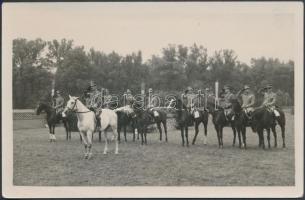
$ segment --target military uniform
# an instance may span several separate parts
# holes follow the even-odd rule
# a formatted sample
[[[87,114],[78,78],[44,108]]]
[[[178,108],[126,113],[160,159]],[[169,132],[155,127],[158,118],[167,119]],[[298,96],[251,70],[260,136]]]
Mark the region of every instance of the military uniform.
[[[188,88],[182,96],[183,100],[183,102],[189,112],[192,112],[194,108],[194,101],[197,96],[198,95],[194,93],[192,88],[190,87],[188,87]]]
[[[280,116],[279,112],[276,109],[276,95],[277,97],[276,93],[275,93],[271,91],[266,91],[264,94],[264,99],[262,104],[262,108],[263,107],[267,108],[270,112],[273,112],[275,116]],[[268,85],[263,89],[271,89],[272,87],[272,85],[270,84]]]
[[[90,110],[96,111],[100,109],[102,104],[102,96],[101,92],[96,89],[97,90],[92,91],[89,93],[89,97],[87,101],[86,100],[87,106]]]
[[[228,91],[224,93],[223,100],[223,104],[222,106],[224,110],[226,117],[230,120],[234,120],[234,114],[232,108],[232,100],[234,100],[236,98],[234,94],[231,92],[231,88],[229,86],[225,86],[225,89],[229,89]]]
[[[100,122],[100,115],[102,111],[102,107],[101,109],[102,103],[102,93],[96,88],[96,84],[92,82],[90,84],[90,90],[88,94],[88,96],[86,100],[86,105],[89,109],[95,113],[95,115],[97,122],[97,128],[99,129],[101,125]]]
[[[255,97],[253,93],[249,92],[243,92],[246,90],[250,89],[250,87],[246,85],[242,91],[240,92],[242,92],[240,96],[242,101],[242,106],[241,106],[244,110],[246,113],[247,114],[251,114],[254,110],[253,105],[254,107],[255,101]],[[237,96],[239,96],[238,94]]]
[[[64,98],[61,96],[59,92],[57,92],[57,95],[54,100],[54,104],[53,107],[55,108],[56,112],[56,114],[62,113],[64,109],[64,105],[65,101],[64,103]]]
[[[109,108],[110,104],[112,100],[112,96],[110,94],[106,94],[104,97],[104,104],[103,102],[104,107]]]

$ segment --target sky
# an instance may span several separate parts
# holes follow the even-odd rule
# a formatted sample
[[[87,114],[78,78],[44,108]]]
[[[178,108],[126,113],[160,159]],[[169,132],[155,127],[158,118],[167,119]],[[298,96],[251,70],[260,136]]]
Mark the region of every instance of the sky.
[[[249,64],[251,58],[268,57],[278,58],[283,61],[294,60],[297,26],[294,13],[295,4],[262,2],[258,3],[225,3],[221,2],[215,3],[200,2],[186,3],[181,2],[171,3],[111,3],[6,3],[3,8],[3,29],[7,29],[12,39],[19,38],[51,40],[64,38],[73,39],[75,45],[83,45],[87,51],[92,48],[108,53],[114,51],[122,55],[141,50],[144,60],[149,59],[153,54],[160,55],[163,48],[170,44],[181,44],[187,46],[194,44],[203,45],[208,51],[208,55],[213,55],[214,51],[224,49],[233,49],[241,62]]]

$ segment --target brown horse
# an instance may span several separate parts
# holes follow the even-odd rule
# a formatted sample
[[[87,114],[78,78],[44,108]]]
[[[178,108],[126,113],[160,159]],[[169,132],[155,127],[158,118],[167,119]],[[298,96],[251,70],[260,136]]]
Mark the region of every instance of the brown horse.
[[[56,113],[56,111],[52,106],[47,103],[40,101],[36,109],[36,114],[39,115],[43,110],[46,114],[46,120],[49,128],[49,132],[50,136],[49,138],[50,142],[56,141],[55,132],[55,127],[60,121],[60,119],[63,123],[65,128],[66,134],[66,140],[71,140],[71,123],[72,125],[71,117],[69,117],[69,113],[67,117],[63,117],[61,113]]]

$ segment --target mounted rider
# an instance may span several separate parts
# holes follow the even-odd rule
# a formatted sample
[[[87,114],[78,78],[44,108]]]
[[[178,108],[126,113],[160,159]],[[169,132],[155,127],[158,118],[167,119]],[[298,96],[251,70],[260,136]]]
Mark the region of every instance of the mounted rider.
[[[63,97],[61,96],[61,92],[58,90],[56,90],[56,95],[53,102],[53,108],[55,109],[57,117],[58,115],[62,115],[63,109],[64,111],[64,106],[65,102]]]
[[[277,94],[272,91],[272,84],[268,84],[263,88],[264,96],[263,101],[261,107],[265,107],[268,111],[273,112],[276,117],[280,116],[280,115],[276,108],[276,103],[277,97],[276,99]]]
[[[254,107],[253,107],[255,103],[255,96],[248,85],[245,85],[243,89],[237,93],[239,94],[235,95],[239,98],[241,98],[242,104],[242,109],[244,110],[248,117],[251,117],[252,112],[254,111]]]
[[[194,110],[194,100],[197,96],[194,92],[193,88],[189,86],[182,95],[182,99],[184,104],[189,112],[192,114]]]
[[[159,100],[158,96],[154,95],[153,93],[153,89],[151,88],[150,87],[148,91],[147,106],[147,110],[155,117],[159,116],[159,114],[157,110],[155,108],[159,106]]]
[[[95,115],[97,122],[97,126],[99,129],[100,125],[100,115],[102,111],[101,106],[102,108],[102,93],[97,89],[97,85],[92,81],[90,83],[90,89],[88,93],[88,97],[86,100],[86,105],[89,109],[95,113]]]
[[[237,98],[235,96],[232,92],[232,87],[228,85],[225,85],[223,89],[224,90],[223,97],[223,103],[222,107],[224,110],[225,115],[226,117],[229,121],[234,120],[234,114],[232,108],[232,101]]]
[[[106,87],[104,90],[103,99],[103,103],[104,101],[103,106],[103,107],[108,108],[110,108],[110,104],[112,100],[112,95],[110,95],[109,91]]]

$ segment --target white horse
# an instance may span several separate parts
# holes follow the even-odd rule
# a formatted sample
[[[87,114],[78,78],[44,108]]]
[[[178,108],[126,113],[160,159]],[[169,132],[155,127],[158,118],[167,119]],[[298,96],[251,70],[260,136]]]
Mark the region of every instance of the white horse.
[[[76,113],[78,120],[78,128],[85,146],[85,158],[88,159],[92,156],[91,150],[92,144],[92,138],[96,125],[95,113],[87,108],[78,98],[79,97],[74,97],[69,95],[69,100],[63,112],[64,114],[68,110],[74,111]],[[108,141],[106,129],[111,126],[113,133],[113,138],[115,142],[115,154],[118,154],[118,142],[117,135],[118,137],[117,126],[117,114],[113,111],[109,109],[102,109],[100,116],[101,131],[104,132],[105,140],[104,154],[107,154],[108,148]]]

